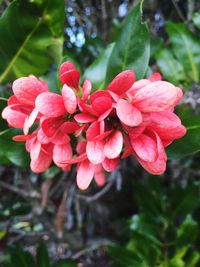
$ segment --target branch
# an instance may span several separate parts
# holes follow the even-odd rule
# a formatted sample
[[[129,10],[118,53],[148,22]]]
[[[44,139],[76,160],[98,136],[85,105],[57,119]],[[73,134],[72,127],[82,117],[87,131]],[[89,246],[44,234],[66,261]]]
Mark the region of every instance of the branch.
[[[100,248],[100,247],[104,247],[110,245],[111,245],[114,243],[109,240],[101,240],[103,241],[96,242],[96,243],[91,245],[91,246],[86,248],[82,250],[81,250],[73,255],[72,254],[72,259],[77,259],[84,255],[96,250]]]

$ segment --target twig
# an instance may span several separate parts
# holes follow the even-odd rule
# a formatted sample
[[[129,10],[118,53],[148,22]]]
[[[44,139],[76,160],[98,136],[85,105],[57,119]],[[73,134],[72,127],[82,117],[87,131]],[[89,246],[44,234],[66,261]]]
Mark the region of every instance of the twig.
[[[20,195],[25,198],[38,198],[39,200],[40,196],[38,193],[39,192],[34,191],[30,192],[27,192],[23,190],[2,181],[0,181],[0,187],[4,188],[15,193]]]
[[[73,255],[72,254],[72,259],[77,259],[84,255],[96,250],[100,248],[100,247],[109,246],[107,245],[111,245],[114,243],[109,240],[104,240],[102,241],[96,242],[96,243],[91,245],[91,246],[86,248],[82,250],[81,250]]]
[[[182,13],[178,5],[175,0],[171,0],[179,16],[184,23],[186,23],[185,18]]]
[[[51,191],[50,189],[49,197],[53,196],[60,186],[65,179],[69,176],[69,172],[63,172],[63,173],[60,179],[59,180],[52,189]]]

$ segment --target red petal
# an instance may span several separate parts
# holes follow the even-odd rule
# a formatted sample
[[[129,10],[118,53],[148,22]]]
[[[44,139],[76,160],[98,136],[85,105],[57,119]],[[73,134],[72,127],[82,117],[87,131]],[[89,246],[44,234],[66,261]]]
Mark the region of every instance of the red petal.
[[[71,88],[66,85],[64,85],[62,89],[62,94],[64,102],[65,107],[68,113],[72,114],[76,111],[77,101],[76,96],[74,92]]]
[[[122,133],[118,130],[116,130],[111,136],[110,135],[106,141],[104,148],[104,154],[107,158],[112,159],[118,157],[121,152],[123,145],[123,138]]]
[[[156,72],[155,72],[147,79],[152,82],[157,81],[161,81],[162,79],[162,77],[160,73]]]
[[[44,133],[49,137],[53,137],[54,135],[58,130],[61,126],[64,120],[61,118],[47,118],[43,117],[43,120],[41,124],[41,127]]]
[[[146,135],[142,134],[140,136],[135,139],[130,138],[131,145],[138,157],[145,161],[150,162],[154,162],[157,158],[158,157],[157,146],[156,142],[150,137]]]
[[[59,167],[64,167],[66,164],[61,163],[67,160],[70,160],[72,157],[72,149],[70,144],[68,143],[69,144],[59,145],[55,145],[53,151],[53,160],[55,164]]]
[[[76,147],[76,150],[78,154],[82,154],[86,152],[86,146],[87,142],[84,140],[83,140],[79,142],[78,143]]]
[[[104,113],[108,110],[111,109],[113,101],[110,95],[107,91],[99,90],[92,94],[90,98],[90,101],[92,105],[93,110],[99,115],[103,114]]]
[[[94,165],[92,164],[87,160],[86,160],[82,162],[78,168],[77,173],[77,183],[78,187],[82,190],[86,190],[90,184],[93,178],[94,174]]]
[[[110,172],[114,171],[117,167],[119,163],[119,158],[111,159],[105,158],[105,159],[102,164],[104,169],[108,172]]]
[[[38,131],[37,135],[38,141],[42,144],[48,144],[50,142],[51,138],[47,136],[46,135],[43,131],[41,127]]]
[[[13,141],[22,142],[29,140],[30,140],[36,136],[36,132],[33,133],[28,135],[17,135],[12,137],[12,139]]]
[[[39,140],[35,139],[32,144],[31,147],[30,156],[32,161],[33,160],[37,160],[37,159],[39,156],[41,149],[41,143],[37,141]]]
[[[59,130],[58,130],[55,135],[51,138],[51,142],[57,145],[61,145],[64,144],[62,145],[69,143],[70,141],[70,139],[68,135],[64,133]]]
[[[130,70],[126,70],[117,75],[108,86],[106,89],[115,93],[118,95],[123,95],[131,87],[135,80],[135,76],[134,72]]]
[[[158,157],[155,162],[146,162],[138,158],[139,163],[143,166],[143,168],[147,170],[150,173],[154,175],[160,175],[164,173],[166,168],[166,163],[167,157],[165,152],[164,149],[163,145],[158,135],[156,134],[155,133],[157,142]]]
[[[172,140],[177,139],[185,135],[186,131],[185,127],[182,124],[181,126],[181,122],[179,118],[176,114],[167,111],[164,111],[160,112],[152,112],[148,118],[149,122],[148,128],[149,128],[155,131],[159,135],[161,139]]]
[[[68,61],[61,64],[60,69],[60,78],[61,82],[73,88],[78,89],[79,80],[80,78],[80,74],[79,72],[71,62]]]
[[[58,117],[64,115],[66,112],[62,96],[55,93],[47,92],[39,95],[36,99],[36,107],[39,111],[39,112],[48,117]]]
[[[26,118],[23,129],[24,133],[24,134],[28,134],[29,130],[34,123],[37,117],[39,112],[38,111],[36,108],[34,109],[33,110],[30,115]]]
[[[166,110],[170,108],[173,108],[180,100],[182,96],[182,90],[167,82],[163,81],[157,81],[149,84],[137,91],[135,95],[132,103],[141,111],[144,112],[149,112]]]
[[[82,89],[83,93],[82,98],[83,101],[87,100],[90,94],[92,87],[92,85],[90,81],[89,80],[85,80],[83,84]]]
[[[89,160],[91,163],[96,164],[102,163],[105,157],[104,154],[104,142],[102,141],[89,141],[87,144],[86,148],[86,152]]]
[[[120,99],[117,104],[116,110],[117,114],[117,115],[121,121],[125,124],[129,126],[135,126],[139,125],[142,121],[142,115],[138,109],[136,108],[131,104],[126,101],[127,100]]]
[[[40,93],[48,91],[48,90],[44,84],[34,76],[29,76],[31,77],[23,77],[16,80],[14,82],[12,87],[14,94],[19,101],[20,103],[33,106],[35,105],[35,100],[36,98]]]
[[[99,165],[95,165],[94,176],[95,182],[96,182],[98,186],[102,186],[104,185],[106,181],[106,177],[105,176],[104,171],[101,164],[97,164]]]
[[[75,120],[79,123],[87,123],[92,122],[96,120],[96,118],[90,115],[83,113],[81,114],[76,114],[74,117]]]
[[[24,123],[26,118],[26,115],[23,113],[19,111],[17,111],[11,108],[11,106],[8,106],[3,110],[2,115],[3,119],[6,119],[9,125],[15,128],[22,128],[24,127]]]
[[[41,151],[37,159],[35,160],[31,160],[31,164],[30,166],[32,171],[36,173],[39,173],[45,171],[50,165],[52,161],[52,155],[50,154],[48,154],[43,151]]]
[[[62,131],[64,133],[69,134],[73,133],[79,129],[80,129],[80,127],[76,122],[72,121],[67,121],[69,122],[64,122],[60,128],[59,127],[60,131]]]
[[[92,123],[88,129],[86,133],[86,138],[89,142],[90,141],[92,140],[100,134],[100,123],[96,121]]]

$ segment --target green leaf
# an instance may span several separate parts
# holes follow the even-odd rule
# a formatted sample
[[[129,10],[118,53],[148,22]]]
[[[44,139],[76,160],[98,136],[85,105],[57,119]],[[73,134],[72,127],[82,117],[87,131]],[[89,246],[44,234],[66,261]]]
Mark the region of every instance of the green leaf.
[[[180,245],[182,246],[187,245],[191,243],[195,240],[197,239],[198,235],[198,223],[193,219],[191,215],[187,215],[186,219],[184,221],[180,226],[177,231],[177,235],[176,242]]]
[[[132,69],[136,74],[138,79],[142,78],[145,74],[148,66],[150,54],[150,43],[148,30],[146,24],[142,22],[141,17],[141,5],[139,2],[130,12],[126,18],[123,26],[112,52],[108,62],[106,78],[106,83],[108,83],[118,74],[123,71],[127,69]]]
[[[3,164],[14,164],[17,166],[26,168],[29,164],[29,157],[25,149],[25,145],[24,143],[16,142],[12,141],[12,136],[13,136],[19,133],[17,130],[12,129],[8,129],[4,134],[0,135],[0,148],[1,146],[0,153],[0,163]]]
[[[116,263],[123,267],[131,267],[135,266],[140,267],[148,267],[142,259],[129,250],[121,246],[112,246],[108,247],[108,252],[109,254],[113,259]]]
[[[12,265],[13,263],[15,267],[36,267],[35,262],[33,257],[29,252],[25,251],[18,247],[15,247],[9,250],[11,258]]]
[[[27,1],[21,0],[17,1],[15,0],[8,7],[0,19],[0,59],[1,57],[0,66],[0,83],[3,83],[11,81],[18,77],[24,76],[29,74],[40,75],[46,72],[53,61],[60,61],[62,54],[64,23],[64,1],[62,0],[57,2],[48,0],[39,1]]]
[[[182,121],[183,125],[187,128],[187,132],[185,136],[181,139],[177,140],[171,145],[167,148],[167,153],[169,158],[180,158],[193,153],[200,151],[200,116],[194,115],[192,111],[187,109],[183,109],[179,115]]]
[[[104,87],[106,75],[107,66],[108,64],[109,58],[113,50],[114,44],[114,43],[111,44],[107,46],[107,47],[99,56],[86,70],[84,74],[84,78],[87,79],[88,79],[92,82],[93,86],[95,89],[96,90]]]
[[[182,66],[178,60],[176,60],[170,50],[166,49],[162,49],[155,55],[157,63],[157,64],[159,68],[165,79],[177,85],[179,85],[182,80],[183,82],[186,78],[186,75],[185,75],[183,66]]]
[[[199,266],[196,264],[200,263],[200,253],[196,251],[193,251],[190,256],[188,260],[187,258],[186,266],[189,267],[194,267]]]
[[[192,80],[196,82],[200,81],[199,80],[200,60],[200,46],[199,37],[190,31],[188,29],[184,24],[168,22],[167,25],[167,30],[171,44],[172,44],[173,51],[180,63],[182,64]],[[173,67],[172,72],[173,73],[174,72],[174,68]]]
[[[67,259],[68,260],[60,260],[60,261],[56,263],[55,267],[76,267],[77,265],[76,261],[75,260],[71,260]]]
[[[199,29],[200,29],[200,10],[195,13],[194,14],[192,19],[195,26]]]
[[[37,256],[36,254],[37,261],[37,265],[40,267],[49,267],[50,265],[50,261],[48,251],[46,245],[42,242],[41,242],[38,247],[37,250]]]

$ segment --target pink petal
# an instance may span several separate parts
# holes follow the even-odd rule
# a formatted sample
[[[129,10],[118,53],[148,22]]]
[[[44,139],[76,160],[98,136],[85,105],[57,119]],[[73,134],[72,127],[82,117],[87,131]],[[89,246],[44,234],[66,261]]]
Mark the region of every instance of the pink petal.
[[[148,79],[142,79],[137,81],[136,81],[126,93],[126,94],[130,100],[133,100],[134,96],[138,90],[147,85],[151,83]]]
[[[132,127],[135,126],[139,125],[142,121],[142,115],[138,109],[136,108],[131,104],[125,100],[121,99],[120,99],[117,104],[116,111],[118,118],[125,124]]]
[[[162,77],[160,73],[156,72],[155,72],[147,79],[152,82],[157,81],[161,81],[162,79]]]
[[[69,134],[73,133],[79,129],[80,129],[80,125],[79,125],[74,121],[66,121],[68,122],[64,122],[60,128],[59,127],[60,131],[62,131],[64,133]]]
[[[36,173],[40,173],[46,170],[50,165],[52,161],[52,155],[44,152],[45,151],[40,151],[40,153],[37,159],[33,160],[31,160],[31,164],[30,166],[32,171]]]
[[[134,72],[130,70],[126,70],[117,75],[108,86],[106,89],[107,90],[111,91],[115,93],[120,96],[121,95],[125,94],[126,91],[131,87],[135,80],[135,76]]]
[[[87,100],[90,94],[92,87],[92,85],[90,81],[89,80],[85,80],[83,83],[82,89],[83,93],[82,98],[83,101]]]
[[[118,130],[117,130],[110,136],[109,136],[105,143],[104,150],[104,154],[107,158],[112,159],[118,157],[121,152],[123,145],[123,137],[122,133]]]
[[[136,108],[137,108],[142,112],[149,112],[166,110],[175,106],[182,96],[182,90],[179,88],[167,82],[163,81],[157,81],[149,84],[137,91],[132,102]]]
[[[51,137],[46,136],[46,135],[43,131],[41,127],[38,131],[37,136],[38,141],[42,144],[47,144],[51,141]]]
[[[119,163],[119,159],[118,157],[114,159],[110,159],[106,158],[105,159],[102,164],[104,169],[108,172],[110,172],[114,171],[117,167]]]
[[[70,142],[70,139],[68,135],[64,133],[59,130],[55,133],[55,135],[51,138],[51,142],[54,144],[59,145],[66,144]]]
[[[35,139],[32,144],[31,147],[30,156],[32,161],[33,160],[37,160],[37,159],[39,156],[41,149],[41,143],[37,141],[39,140]]]
[[[81,100],[78,96],[77,98],[78,106],[81,112],[86,113],[87,113],[91,114],[95,116],[97,115],[95,111],[93,110],[92,106],[83,102],[82,99]]]
[[[91,163],[96,164],[102,163],[105,157],[104,154],[104,142],[102,141],[89,141],[87,144],[86,148],[86,152],[89,160]]]
[[[12,107],[10,106],[6,106],[8,107],[5,107],[2,113],[3,120],[4,119],[6,119],[9,125],[15,128],[23,128],[24,126],[24,124],[26,117],[27,116],[23,113],[19,111],[12,109]]]
[[[49,91],[48,90],[44,84],[34,76],[29,76],[31,77],[23,77],[16,80],[14,82],[12,87],[14,94],[19,101],[23,104],[34,106],[36,97],[41,93],[45,92]]]
[[[87,130],[86,135],[86,139],[89,141],[93,140],[94,138],[100,134],[100,122],[95,121],[95,122],[92,123]]]
[[[12,137],[12,140],[18,142],[23,142],[29,140],[30,140],[36,136],[36,132],[33,133],[28,135],[17,135]]]
[[[43,122],[42,120],[41,127],[42,129],[46,136],[47,135],[49,137],[53,137],[54,135],[58,130],[61,126],[64,120],[61,118],[49,118],[43,117]]]
[[[108,110],[111,109],[113,101],[110,95],[107,91],[101,90],[99,90],[92,94],[90,98],[90,101],[92,105],[93,110],[99,115],[103,114],[104,113]]]
[[[28,134],[29,130],[34,123],[37,117],[39,112],[38,111],[36,108],[34,108],[30,115],[26,118],[23,129],[24,133],[24,134]]]
[[[79,142],[78,143],[76,147],[76,150],[78,154],[82,154],[86,152],[86,146],[87,142],[84,140],[83,140]]]
[[[61,82],[73,88],[78,89],[79,80],[80,78],[80,74],[79,72],[71,62],[67,61],[67,62],[62,63],[60,67],[60,78]]]
[[[142,160],[138,158],[139,163],[143,166],[143,168],[147,170],[150,173],[154,175],[160,175],[164,173],[166,169],[166,163],[167,157],[165,152],[164,149],[163,145],[158,135],[156,134],[157,143],[158,157],[155,162],[147,162]]]
[[[72,149],[70,143],[66,143],[68,144],[60,145],[55,145],[53,151],[53,160],[55,164],[59,167],[64,167],[66,164],[61,163],[64,162],[66,160],[70,160],[72,157]]]
[[[100,187],[104,185],[106,181],[106,177],[105,176],[104,171],[101,164],[97,164],[99,165],[95,165],[94,176],[95,182],[96,182],[99,187],[100,185]]]
[[[74,117],[75,120],[79,123],[85,123],[92,122],[96,120],[96,118],[92,116],[85,113],[81,113],[83,114],[76,114]]]
[[[68,113],[72,114],[76,111],[77,101],[76,96],[74,92],[71,88],[66,85],[64,85],[62,89],[62,94],[64,102],[64,105]]]
[[[48,117],[58,117],[64,115],[66,112],[62,96],[55,93],[47,92],[39,95],[36,99],[36,107],[39,111],[39,112]]]
[[[155,141],[150,137],[146,135],[142,134],[140,136],[135,139],[130,138],[131,145],[138,157],[145,161],[150,162],[154,162],[158,156],[157,147],[157,145]]]
[[[143,125],[143,122],[142,124],[136,127],[131,127],[124,125],[123,126],[123,127],[131,138],[132,139],[136,138],[141,135],[144,131],[146,127]]]
[[[99,141],[103,140],[110,135],[113,131],[114,130],[111,130],[101,133],[92,139],[94,141]]]
[[[149,123],[148,128],[152,129],[153,130],[159,135],[161,139],[172,140],[178,139],[179,138],[185,135],[186,131],[186,128],[182,125],[180,120],[178,116],[176,114],[166,111],[162,111],[160,112],[152,112],[148,118],[149,119]]]
[[[78,187],[82,190],[86,190],[90,184],[93,178],[94,174],[94,165],[92,164],[87,160],[86,160],[82,162],[78,168],[77,173],[77,183]]]

